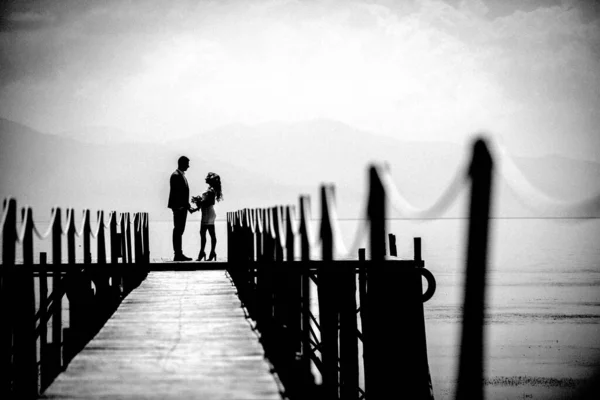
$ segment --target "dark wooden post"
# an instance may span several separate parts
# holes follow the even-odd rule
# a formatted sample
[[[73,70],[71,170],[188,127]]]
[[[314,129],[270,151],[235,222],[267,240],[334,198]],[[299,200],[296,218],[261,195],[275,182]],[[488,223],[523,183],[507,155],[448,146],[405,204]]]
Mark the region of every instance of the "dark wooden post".
[[[342,295],[339,301],[340,339],[340,367],[341,399],[348,400],[359,398],[359,380],[357,320],[356,287],[356,272],[353,265],[339,272],[339,286]]]
[[[361,261],[365,261],[366,259],[365,249],[363,248],[359,248],[358,251],[358,259]]]
[[[241,246],[238,250],[240,253],[241,257],[244,261],[248,261],[250,252],[249,245],[250,219],[249,209],[245,207],[242,212],[243,223],[242,228],[241,236],[242,236]]]
[[[271,208],[273,234],[274,238],[274,254],[277,267],[272,270],[273,303],[273,332],[274,336],[272,357],[279,367],[278,372],[283,382],[287,382],[289,386],[293,386],[291,382],[293,375],[291,368],[295,357],[292,346],[289,323],[288,322],[291,317],[289,308],[288,273],[291,271],[281,268],[284,258],[284,246],[283,233],[286,229],[283,225],[282,211],[282,207],[276,206]]]
[[[314,385],[314,377],[311,370],[311,360],[312,352],[310,340],[311,330],[310,285],[310,276],[311,272],[309,268],[310,256],[310,245],[308,232],[310,228],[308,219],[310,211],[310,198],[307,196],[301,196],[299,200],[300,202],[300,224],[299,229],[301,249],[301,259],[303,263],[301,286],[301,310],[302,316],[301,329],[302,353],[301,370],[301,374],[308,386]]]
[[[295,255],[295,238],[293,228],[293,222],[292,222],[295,217],[294,206],[287,206],[286,209],[286,261],[294,261]]]
[[[103,267],[92,273],[94,284],[96,288],[95,299],[96,297],[98,305],[104,312],[108,313],[112,311],[113,301],[111,283],[111,273],[104,268],[106,264],[106,252],[104,228],[104,224],[103,211],[97,211],[97,229],[94,235],[96,237],[97,253],[97,257],[96,264]],[[90,285],[90,290],[88,291],[90,300],[95,296]],[[90,218],[88,212],[88,222]],[[92,261],[90,256],[90,265]],[[87,223],[91,225],[91,221]]]
[[[482,381],[483,377],[484,344],[483,339],[484,334],[485,280],[487,264],[487,255],[492,179],[493,161],[485,142],[480,139],[474,143],[472,160],[469,172],[471,180],[471,192],[465,286],[461,348],[456,399],[483,399]]]
[[[66,271],[63,283],[67,297],[69,301],[69,327],[63,330],[64,341],[63,348],[63,363],[67,365],[79,350],[83,341],[84,333],[88,327],[90,322],[87,316],[94,313],[89,307],[92,288],[87,274],[75,268],[76,262],[76,249],[75,238],[76,234],[75,219],[75,214],[73,209],[67,209],[68,220],[67,231],[67,257],[69,269]],[[91,230],[89,218],[89,210],[83,210],[82,232],[83,239],[83,263],[87,265],[91,264],[91,242],[90,238]],[[62,308],[62,299],[58,303],[54,303],[54,307],[58,306]],[[54,287],[53,294],[59,294]],[[58,297],[54,297],[55,301]]]
[[[121,245],[120,237],[117,232],[117,228],[118,224],[117,219],[117,212],[112,210],[109,225],[110,242],[111,264],[111,296],[115,302],[120,300],[123,289],[122,274],[118,272],[118,268]]]
[[[262,209],[256,209],[255,211],[257,220],[256,247],[256,261],[262,261],[264,256],[264,250],[263,252],[264,244],[264,214]]]
[[[414,328],[417,333],[417,339],[414,346],[419,350],[417,354],[419,367],[422,372],[418,383],[421,387],[421,398],[433,400],[433,389],[431,376],[428,362],[425,320],[423,304],[418,302],[415,312],[416,316],[414,324]],[[415,267],[418,270],[424,268],[424,262],[422,256],[421,237],[413,237],[414,247],[414,254],[413,258]],[[422,293],[422,279],[420,275],[415,282],[418,289],[418,293]]]
[[[125,231],[126,237],[127,259],[128,264],[132,264],[133,262],[132,246],[131,231],[131,215],[129,212],[125,214],[126,216],[126,227]]]
[[[4,200],[4,209],[3,211],[6,215],[2,229],[2,246],[3,250],[2,252],[3,266],[10,266],[15,264],[16,253],[17,231],[16,227],[17,221],[17,205],[15,199],[10,198]]]
[[[431,399],[432,395],[429,377],[426,349],[422,302],[422,287],[420,270],[414,265],[406,268],[395,268],[385,261],[385,192],[377,170],[372,167],[370,187],[371,192],[368,209],[371,222],[371,255],[367,275],[367,295],[365,327],[363,332],[364,346],[366,399],[388,399],[391,393],[396,393],[410,399]],[[390,329],[389,322],[390,315],[386,309],[391,307],[403,316],[404,325],[398,329]],[[374,361],[374,357],[383,354],[389,359],[402,361],[395,364],[392,369],[390,365]]]
[[[385,259],[385,194],[375,166],[371,166],[369,172],[369,190],[368,213],[370,224],[370,261],[365,274],[367,290],[365,298],[361,298],[364,371],[366,397],[370,399],[382,399],[386,390],[384,378],[377,374],[389,366],[378,368],[377,359],[378,355],[377,344],[382,338],[378,337],[379,331],[379,325],[383,325],[382,321],[377,322],[377,307],[388,307],[390,304],[380,304],[377,293],[381,288],[381,284],[386,278],[380,270],[384,267],[383,263]],[[388,347],[409,345],[404,343],[395,344],[387,343]]]
[[[0,363],[3,373],[0,374],[0,393],[3,398],[11,398],[13,373],[12,358],[13,324],[13,310],[11,305],[14,289],[13,269],[15,264],[17,233],[16,229],[17,219],[17,205],[15,199],[10,198],[3,201],[4,223],[2,227],[2,261],[0,280],[1,278],[0,295],[0,309],[3,325],[0,331],[0,356],[1,358]]]
[[[263,244],[261,262],[269,264],[260,266],[257,269],[257,323],[266,343],[270,340],[271,331],[270,326],[273,315],[273,298],[272,275],[272,265],[270,264],[274,258],[274,245],[271,210],[265,208],[262,212],[264,217],[263,222],[263,230],[262,234]]]
[[[358,275],[359,283],[359,306],[361,322],[361,338],[363,346],[363,376],[366,383],[366,365],[368,360],[365,356],[365,351],[364,351],[366,339],[365,333],[368,329],[366,321],[368,319],[367,306],[368,299],[367,298],[367,267],[365,249],[359,247],[358,256],[360,262]]]
[[[125,264],[128,264],[127,241],[127,213],[121,213],[120,218],[120,231],[119,235],[120,241],[120,254],[123,266],[122,264],[119,269],[122,281],[122,296],[125,297],[129,292],[131,288],[131,266]]]
[[[145,212],[144,214],[143,232],[143,238],[144,258],[146,263],[150,265],[150,256],[149,235],[149,213]]]
[[[386,231],[385,224],[386,213],[385,206],[385,193],[376,169],[373,165],[370,169],[370,191],[368,207],[368,214],[370,222],[370,260],[380,262],[385,260],[385,235]]]
[[[226,215],[227,236],[227,258],[228,262],[232,262],[232,236],[231,221],[231,217],[230,219],[231,212],[227,212]]]
[[[111,246],[110,248],[111,252],[111,263],[114,267],[118,264],[118,260],[119,254],[120,243],[117,232],[117,215],[116,211],[112,211],[109,224],[109,230]]]
[[[76,245],[75,240],[76,232],[74,210],[72,209],[66,209],[67,215],[68,224],[67,229],[67,261],[69,265],[74,265],[76,262]]]
[[[231,243],[228,243],[228,246],[230,246],[232,254],[232,261],[239,261],[239,255],[237,252],[238,244],[239,246],[238,239],[238,229],[236,217],[236,212],[232,212],[230,216],[231,220]]]
[[[121,213],[120,218],[120,231],[119,235],[120,243],[120,255],[123,264],[127,263],[127,256],[126,233],[126,213]]]
[[[61,209],[57,207],[54,211],[54,218],[52,222],[52,242],[53,264],[53,275],[52,284],[53,297],[52,330],[52,363],[53,375],[57,374],[63,369],[62,350],[62,307],[63,287],[61,267],[62,263],[62,251],[61,240],[62,232],[61,219],[62,221]]]
[[[389,235],[388,233],[390,252],[390,256],[397,257],[396,237],[395,236],[395,235],[390,233]]]
[[[106,245],[105,241],[104,220],[104,212],[100,210],[97,214],[98,222],[98,230],[96,234],[97,238],[97,264],[106,264]]]
[[[88,265],[92,263],[91,250],[91,232],[90,213],[90,209],[85,209],[84,212],[83,238],[84,264]]]
[[[323,388],[325,397],[329,399],[339,399],[338,386],[338,316],[335,274],[333,270],[333,232],[330,219],[330,212],[328,204],[328,187],[324,185],[321,188],[321,221],[320,232],[322,247],[322,258],[323,262],[318,272],[318,292],[321,336],[322,376]]]
[[[141,213],[134,213],[133,221],[134,229],[134,242],[135,262],[138,266],[143,263],[142,256],[142,245],[141,241],[142,235],[141,222]]]
[[[40,323],[39,327],[40,335],[40,370],[41,380],[40,391],[43,391],[50,384],[52,377],[51,365],[49,362],[49,357],[51,357],[51,351],[47,343],[48,335],[47,322],[48,294],[47,271],[47,253],[43,252],[40,253],[39,278],[39,319]]]
[[[264,224],[263,211],[260,209],[255,209],[256,227],[255,225],[256,234],[255,232],[256,249],[255,260],[258,262],[262,262],[264,258],[263,253]],[[251,277],[253,285],[252,286],[252,303],[255,308],[255,315],[257,315],[261,312],[258,310],[259,300],[259,269],[258,264],[251,264]]]
[[[248,212],[249,223],[248,238],[247,260],[251,262],[256,261],[256,252],[255,248],[256,244],[256,209],[249,209]]]
[[[289,296],[289,306],[288,313],[291,315],[287,322],[292,336],[292,347],[294,354],[300,354],[301,348],[301,286],[302,274],[300,269],[296,268],[294,269],[288,269],[287,276],[287,292]],[[293,228],[293,220],[295,217],[294,206],[286,206],[286,261],[290,263],[294,263],[295,247],[295,236]]]
[[[23,260],[24,264],[16,271],[15,291],[13,300],[15,319],[13,343],[14,349],[13,357],[14,369],[14,392],[17,398],[35,398],[38,394],[37,352],[35,330],[35,301],[33,267],[33,222],[31,208],[22,209],[22,219],[24,226],[24,236],[22,240]]]

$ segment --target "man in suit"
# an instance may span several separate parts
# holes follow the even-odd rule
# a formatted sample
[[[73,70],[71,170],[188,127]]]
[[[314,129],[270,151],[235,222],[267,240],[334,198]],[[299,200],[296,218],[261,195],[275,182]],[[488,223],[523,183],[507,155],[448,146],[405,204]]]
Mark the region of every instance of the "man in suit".
[[[189,188],[187,180],[185,176],[185,172],[189,167],[189,158],[182,156],[178,160],[178,169],[171,174],[170,181],[170,191],[168,203],[168,208],[172,209],[174,226],[172,238],[174,253],[174,261],[188,261],[192,259],[184,255],[182,251],[182,236],[184,232],[188,212],[192,212],[192,208],[189,202]]]

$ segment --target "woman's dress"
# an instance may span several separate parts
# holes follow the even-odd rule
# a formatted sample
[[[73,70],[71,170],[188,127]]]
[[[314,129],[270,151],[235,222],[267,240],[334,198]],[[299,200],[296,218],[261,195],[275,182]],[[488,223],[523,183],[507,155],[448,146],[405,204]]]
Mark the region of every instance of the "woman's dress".
[[[201,210],[202,214],[201,223],[203,225],[214,225],[215,217],[216,219],[216,214],[214,209],[215,199],[216,196],[213,188],[208,188],[202,195]]]

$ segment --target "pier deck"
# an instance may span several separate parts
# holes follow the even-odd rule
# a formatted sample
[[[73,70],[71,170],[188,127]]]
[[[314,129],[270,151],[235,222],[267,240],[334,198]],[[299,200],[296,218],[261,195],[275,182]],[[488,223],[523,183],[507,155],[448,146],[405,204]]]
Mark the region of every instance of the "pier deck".
[[[280,386],[267,361],[257,336],[246,319],[235,289],[223,270],[202,270],[198,271],[153,271],[121,304],[115,313],[101,330],[71,362],[66,370],[48,387],[42,398],[69,398],[186,399],[195,398],[218,399],[281,399]]]

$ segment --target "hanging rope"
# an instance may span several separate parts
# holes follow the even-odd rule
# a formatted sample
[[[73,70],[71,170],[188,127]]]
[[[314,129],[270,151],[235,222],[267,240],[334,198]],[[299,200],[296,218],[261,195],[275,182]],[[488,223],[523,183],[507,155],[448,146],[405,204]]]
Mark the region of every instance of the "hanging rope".
[[[110,229],[110,225],[116,213],[115,211],[111,211],[109,214],[108,221],[104,223],[104,228],[109,229]]]
[[[494,152],[497,156],[497,163],[500,176],[517,198],[521,204],[537,213],[544,211],[549,214],[557,216],[582,215],[588,216],[600,214],[600,193],[583,200],[570,202],[556,199],[549,196],[537,188],[533,186],[516,164],[503,145],[496,141],[493,146]]]
[[[363,207],[365,217],[360,219],[361,222],[357,228],[350,248],[346,247],[342,237],[336,205],[334,199],[332,187],[326,190],[326,200],[329,213],[333,237],[334,253],[337,259],[353,258],[357,253],[359,247],[366,235],[367,218],[366,220],[367,206]]]
[[[283,222],[283,212],[282,207],[276,207],[275,210],[275,214],[274,218],[278,219],[277,220],[278,234],[279,237],[275,239],[279,240],[279,246],[284,249],[285,249],[286,245],[286,233],[284,229],[282,228],[284,227]]]
[[[50,219],[49,225],[45,233],[40,233],[38,229],[34,223],[33,229],[36,236],[41,240],[43,240],[47,238],[52,232],[56,217],[58,208],[57,207],[53,207],[52,209],[52,213]],[[62,232],[62,228],[61,226],[61,230]]]
[[[103,223],[101,225],[101,221],[100,217],[101,213],[104,213],[101,211],[97,211],[97,224],[95,229],[91,229],[91,237],[95,239],[96,239],[98,234],[99,234],[100,229],[104,229],[105,227]]]
[[[79,230],[75,229],[75,235],[78,237],[82,237],[84,233],[86,222],[86,209],[82,210],[82,218],[81,229]],[[73,213],[73,210],[72,211]],[[76,228],[76,225],[75,226]]]
[[[17,238],[16,236],[17,243],[23,243],[24,238],[25,238],[27,227],[30,216],[32,212],[31,207],[30,207],[26,205],[23,209],[24,211],[24,215],[21,223],[21,227],[17,229]]]
[[[388,167],[377,166],[377,171],[383,185],[386,195],[389,200],[392,207],[399,212],[402,217],[414,219],[429,219],[441,216],[450,206],[455,200],[463,189],[468,178],[468,162],[463,162],[452,180],[436,201],[429,208],[420,209],[412,205],[400,192],[394,182]]]
[[[321,240],[320,235],[316,235],[313,231],[312,217],[310,203],[310,196],[302,196],[303,200],[301,203],[301,207],[303,207],[304,219],[304,224],[306,229],[306,233],[308,245],[310,251],[309,255],[312,260],[321,258]],[[300,233],[300,227],[297,232]]]
[[[2,216],[0,220],[0,233],[4,231],[4,225],[7,218],[8,212],[9,206],[8,208],[8,203],[11,198],[9,197],[4,199],[3,212]]]

